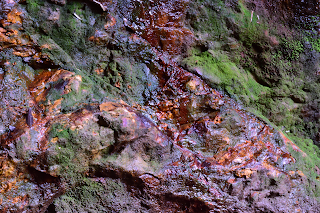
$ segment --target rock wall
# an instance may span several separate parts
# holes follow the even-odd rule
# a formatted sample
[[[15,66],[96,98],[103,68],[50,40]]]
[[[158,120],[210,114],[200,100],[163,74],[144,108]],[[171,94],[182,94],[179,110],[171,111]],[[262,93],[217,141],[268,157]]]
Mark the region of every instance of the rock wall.
[[[143,1],[84,1],[0,0],[0,81],[1,103],[0,130],[1,138],[0,161],[0,212],[242,212],[320,212],[320,164],[318,106],[318,64],[319,60],[317,2],[260,1],[208,0],[179,1],[171,0]]]

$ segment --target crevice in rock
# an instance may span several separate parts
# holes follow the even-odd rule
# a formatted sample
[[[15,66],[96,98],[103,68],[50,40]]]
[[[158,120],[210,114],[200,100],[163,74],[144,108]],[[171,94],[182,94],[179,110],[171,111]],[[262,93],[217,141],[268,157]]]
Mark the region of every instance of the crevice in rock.
[[[283,196],[282,194],[281,196],[279,192],[277,192],[271,191],[267,197],[269,198],[273,198]]]
[[[30,174],[33,180],[34,181],[39,184],[50,183],[54,183],[59,184],[60,182],[60,178],[56,177],[54,177],[46,173],[39,171],[32,167],[28,167],[29,174]]]
[[[56,213],[55,207],[53,203],[51,203],[45,212],[46,213]]]
[[[171,210],[174,209],[181,210],[185,212],[192,213],[196,213],[200,212],[205,213],[210,212],[210,209],[203,201],[187,197],[188,196],[177,196],[170,193],[165,193],[161,195],[162,199],[161,199],[163,206]]]
[[[100,126],[110,128],[111,124],[110,126],[110,122],[106,121],[101,115],[98,115],[97,118],[98,118],[98,122],[97,122]]]
[[[277,186],[277,183],[275,179],[271,178],[270,181],[270,186]]]

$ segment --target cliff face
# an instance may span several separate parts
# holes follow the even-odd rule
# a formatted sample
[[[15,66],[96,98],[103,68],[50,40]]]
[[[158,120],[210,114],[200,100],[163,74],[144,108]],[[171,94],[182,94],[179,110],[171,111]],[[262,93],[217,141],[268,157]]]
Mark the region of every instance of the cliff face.
[[[320,212],[320,190],[319,109],[319,32],[318,2],[259,1],[211,0],[178,1],[172,0],[142,1],[125,0],[121,1],[0,0],[0,89],[1,93],[0,124],[1,143],[0,156],[1,167],[0,206],[2,212]]]

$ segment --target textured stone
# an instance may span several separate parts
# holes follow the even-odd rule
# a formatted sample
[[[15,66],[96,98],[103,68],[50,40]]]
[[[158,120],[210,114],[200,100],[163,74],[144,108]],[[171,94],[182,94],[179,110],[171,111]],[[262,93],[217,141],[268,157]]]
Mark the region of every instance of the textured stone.
[[[1,20],[0,37],[1,48],[0,79],[4,106],[1,110],[2,127],[0,157],[0,211],[28,212],[229,212],[317,212],[320,204],[313,196],[319,189],[314,181],[299,163],[315,157],[316,153],[302,151],[297,145],[267,120],[258,117],[222,92],[210,87],[210,79],[203,76],[204,72],[195,68],[191,74],[189,67],[180,65],[177,56],[184,57],[191,46],[195,52],[207,52],[210,58],[228,51],[239,51],[245,48],[236,36],[236,26],[230,27],[235,35],[229,32],[214,43],[198,39],[213,38],[208,35],[194,35],[196,28],[193,21],[208,18],[203,11],[215,10],[219,12],[222,8],[213,1],[206,1],[193,12],[195,1],[127,1],[93,1],[84,3],[80,1],[53,1],[61,6],[43,2],[17,4],[13,1],[0,1]],[[264,2],[246,0],[243,6],[253,10]],[[242,15],[242,9],[236,1],[226,1],[236,12]],[[279,45],[267,32],[262,32],[273,49]],[[300,105],[309,100],[303,98],[305,93],[292,96]],[[316,175],[320,175],[319,166],[310,161],[306,161]],[[243,71],[232,65],[239,78],[253,80],[241,75]],[[317,116],[311,111],[317,109],[317,102],[304,112]],[[74,8],[81,16],[81,21],[73,15],[69,8]],[[219,62],[222,67],[232,59],[226,58]],[[260,51],[261,46],[253,44],[254,51]],[[33,125],[25,121],[32,115]],[[287,89],[289,99],[291,91]],[[312,141],[306,145],[312,147]],[[220,50],[207,49],[215,47]]]
[[[62,6],[66,4],[67,1],[65,0],[49,0],[52,2],[58,5],[62,5]]]

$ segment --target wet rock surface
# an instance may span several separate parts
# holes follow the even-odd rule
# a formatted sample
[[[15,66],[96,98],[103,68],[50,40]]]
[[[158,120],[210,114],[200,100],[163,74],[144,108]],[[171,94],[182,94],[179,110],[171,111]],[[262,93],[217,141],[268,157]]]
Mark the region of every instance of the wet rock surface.
[[[278,128],[262,116],[258,117],[224,93],[213,88],[224,78],[236,82],[247,74],[223,55],[225,50],[214,51],[219,44],[203,39],[211,36],[200,32],[195,35],[190,26],[202,19],[189,1],[2,1],[0,27],[1,56],[0,65],[1,117],[0,128],[1,138],[0,161],[0,212],[319,212],[320,206],[316,198],[318,187],[316,179],[320,174],[317,162],[310,161],[310,167],[319,175],[311,177],[300,170],[299,163],[312,157],[297,146]],[[182,59],[190,55],[193,47],[213,58],[205,62],[218,61],[217,70],[227,67],[238,76],[231,78],[227,72],[222,77],[211,73],[206,77],[200,58],[193,64]],[[236,49],[241,47],[236,39],[228,39],[228,48]],[[233,10],[239,11],[239,3],[227,2]],[[299,103],[304,102],[303,95],[295,96]],[[215,10],[219,7],[213,3],[206,2],[205,6],[211,5]],[[275,41],[271,35],[265,34],[269,41]]]

